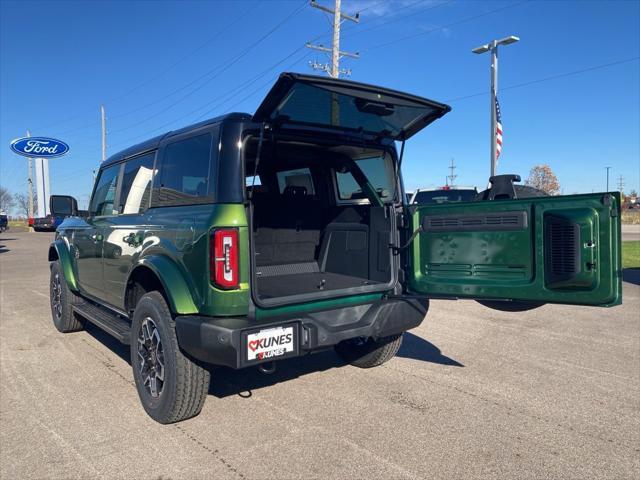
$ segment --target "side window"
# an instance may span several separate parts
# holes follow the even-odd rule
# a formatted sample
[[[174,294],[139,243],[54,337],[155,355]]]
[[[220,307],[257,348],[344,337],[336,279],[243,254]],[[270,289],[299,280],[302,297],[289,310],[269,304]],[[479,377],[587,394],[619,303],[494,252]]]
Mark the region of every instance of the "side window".
[[[395,179],[393,167],[391,160],[388,156],[379,156],[355,160],[357,164],[380,197],[384,201],[391,201],[395,195],[395,190],[394,185]],[[366,198],[365,194],[350,172],[342,173],[336,172],[336,178],[338,190],[338,195],[340,200],[360,200]]]
[[[213,136],[210,132],[199,136],[192,137],[169,144],[165,147],[159,175],[161,180],[154,187],[153,202],[154,206],[171,206],[204,203],[211,203],[213,199],[212,185],[210,168]]]
[[[108,216],[118,214],[114,204],[117,191],[117,185],[121,164],[115,164],[100,171],[95,190],[91,201],[90,212],[91,216]]]
[[[305,195],[315,195],[315,192],[311,173],[309,168],[302,168],[300,169],[277,172],[278,184],[280,193],[283,194],[287,188],[291,189],[294,187],[300,187],[305,189]]]
[[[149,206],[154,164],[155,153],[149,153],[126,161],[124,168],[118,212],[122,214],[136,214],[144,212]]]

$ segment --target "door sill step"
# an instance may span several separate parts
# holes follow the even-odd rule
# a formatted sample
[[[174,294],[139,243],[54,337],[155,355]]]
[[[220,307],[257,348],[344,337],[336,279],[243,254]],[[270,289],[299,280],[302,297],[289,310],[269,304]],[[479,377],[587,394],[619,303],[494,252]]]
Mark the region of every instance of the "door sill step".
[[[86,301],[73,305],[73,311],[90,322],[111,335],[125,345],[130,345],[130,336],[131,326],[130,322],[105,308],[90,303]]]

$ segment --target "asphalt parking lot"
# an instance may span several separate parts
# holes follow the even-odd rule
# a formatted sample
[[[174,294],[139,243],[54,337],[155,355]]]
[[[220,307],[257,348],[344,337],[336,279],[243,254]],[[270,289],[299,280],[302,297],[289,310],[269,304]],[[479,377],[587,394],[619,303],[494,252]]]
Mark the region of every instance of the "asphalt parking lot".
[[[63,336],[51,324],[48,300],[47,246],[53,234],[7,232],[0,236],[0,477],[4,479],[42,478],[233,479],[269,478],[402,479],[431,478],[613,479],[640,478],[640,274],[626,271],[624,306],[608,309],[549,305],[520,315],[494,311],[471,301],[434,301],[424,324],[407,335],[399,357],[380,367],[364,371],[341,363],[332,351],[282,362],[274,375],[266,376],[254,371],[215,370],[209,396],[200,417],[164,427],[148,418],[137,400],[127,350],[96,329]]]

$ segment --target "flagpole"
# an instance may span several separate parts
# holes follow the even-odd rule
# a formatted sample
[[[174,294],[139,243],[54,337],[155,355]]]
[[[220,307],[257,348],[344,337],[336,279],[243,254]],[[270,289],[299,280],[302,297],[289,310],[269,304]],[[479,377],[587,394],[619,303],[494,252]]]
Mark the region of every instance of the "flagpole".
[[[473,53],[480,54],[490,51],[490,110],[491,114],[490,131],[490,176],[495,176],[497,171],[497,111],[496,113],[497,104],[496,100],[498,85],[498,46],[511,44],[519,41],[519,37],[514,36],[510,36],[499,40],[494,40],[472,50]]]

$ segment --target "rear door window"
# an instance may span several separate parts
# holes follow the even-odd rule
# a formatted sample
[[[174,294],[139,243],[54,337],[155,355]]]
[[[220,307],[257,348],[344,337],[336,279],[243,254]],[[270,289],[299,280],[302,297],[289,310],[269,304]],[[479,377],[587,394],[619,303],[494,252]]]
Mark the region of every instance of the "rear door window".
[[[161,167],[159,185],[154,187],[153,202],[154,206],[169,206],[211,203],[213,199],[213,183],[211,179],[214,173],[210,171],[211,163],[213,139],[213,133],[207,133],[191,137],[168,144],[164,149]]]
[[[120,173],[121,163],[107,167],[100,172],[92,199],[90,209],[91,216],[109,216],[118,214],[115,208],[115,201],[117,193],[119,173]]]
[[[301,169],[291,170],[278,172],[277,174],[279,190],[281,194],[296,189],[303,193],[305,195],[315,195],[315,191],[311,173],[309,168],[303,168]]]
[[[119,206],[119,213],[124,214],[138,214],[144,212],[149,206],[154,167],[155,152],[136,157],[126,161],[124,168]]]
[[[374,157],[366,158],[356,160],[357,164],[373,187],[382,201],[393,201],[395,194],[394,182],[395,176],[391,159],[386,156],[378,156]],[[344,201],[350,201],[367,199],[361,187],[350,172],[343,173],[337,172],[336,177],[337,187],[339,200]]]

